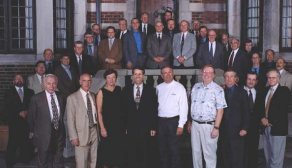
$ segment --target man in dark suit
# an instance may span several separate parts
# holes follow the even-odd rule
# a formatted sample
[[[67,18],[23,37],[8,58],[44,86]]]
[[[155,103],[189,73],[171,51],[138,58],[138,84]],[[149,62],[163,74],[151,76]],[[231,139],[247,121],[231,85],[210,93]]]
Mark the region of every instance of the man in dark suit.
[[[5,92],[4,101],[4,112],[6,113],[9,130],[9,137],[7,146],[6,157],[6,164],[7,168],[12,168],[14,164],[18,161],[26,163],[31,159],[32,155],[32,148],[29,142],[29,131],[28,124],[26,120],[27,111],[30,99],[34,94],[33,90],[24,87],[23,77],[17,73],[14,78],[13,82],[14,86],[9,89]],[[19,158],[16,158],[16,151],[18,147],[20,149],[20,153]]]
[[[148,23],[149,19],[149,14],[147,12],[143,12],[141,15],[141,23],[139,27],[139,31],[144,33],[148,36],[153,34],[154,32],[155,34],[155,27],[152,25]]]
[[[151,86],[147,85],[143,83],[143,79],[145,74],[145,70],[141,68],[135,68],[132,70],[133,76],[134,84],[125,88],[124,91],[124,109],[126,124],[126,128],[127,134],[129,138],[128,145],[129,143],[129,168],[147,168],[151,167],[152,159],[150,159],[153,155],[151,152],[151,137],[155,136],[156,134],[158,118],[157,117],[157,107],[158,107],[156,94],[155,89]]]
[[[61,61],[61,65],[55,69],[54,73],[57,77],[58,79],[58,83],[57,87],[60,92],[61,93],[66,97],[67,97],[71,94],[77,91],[79,87],[78,78],[75,71],[73,69],[69,64],[70,63],[70,59],[68,54],[63,54],[60,60]]]
[[[247,75],[247,79],[246,84],[244,87],[248,95],[248,100],[250,112],[250,120],[247,132],[248,132],[247,136],[245,138],[245,167],[248,168],[256,168],[258,163],[258,154],[259,134],[260,125],[259,112],[259,102],[260,92],[254,87],[256,86],[258,82],[258,78],[256,73],[251,71]]]
[[[260,112],[261,123],[263,127],[263,132],[264,150],[266,161],[266,166],[270,168],[278,168],[283,167],[284,156],[285,152],[286,140],[286,136],[288,133],[288,108],[290,101],[290,90],[286,86],[282,86],[279,84],[280,78],[280,73],[275,69],[270,69],[267,75],[268,81],[269,86],[264,89],[263,94],[260,100],[261,106]]]
[[[147,44],[148,58],[147,63],[147,67],[153,69],[159,68],[159,69],[165,66],[169,66],[169,58],[172,51],[172,47],[171,38],[162,32],[163,28],[163,24],[161,21],[157,21],[155,27],[156,31],[157,32],[149,36],[148,37]]]
[[[29,105],[28,114],[28,119],[29,127],[34,144],[38,150],[38,157],[37,161],[38,163],[38,167],[48,167],[48,162],[49,154],[52,153],[53,168],[64,168],[63,157],[63,150],[65,143],[65,131],[63,122],[63,118],[65,109],[65,100],[63,96],[59,93],[55,91],[57,87],[58,78],[54,75],[50,74],[45,77],[45,90],[37,94],[32,97]]]
[[[138,66],[140,67],[144,67],[145,66],[146,56],[146,38],[145,34],[139,31],[139,24],[140,26],[139,19],[137,18],[133,18],[131,21],[132,30],[128,32],[128,33],[124,35],[123,44],[123,55],[125,58],[126,65],[127,69],[131,69]]]
[[[243,88],[236,85],[236,72],[232,70],[229,70],[224,73],[225,84],[226,82],[224,91],[227,104],[227,109],[225,107],[222,122],[220,128],[219,144],[223,155],[224,168],[243,168],[244,152],[244,137],[247,133],[250,115],[250,112],[248,102],[248,97],[246,92]]]
[[[164,30],[163,30],[164,32],[167,28],[169,19],[170,20],[173,20],[174,22],[174,26],[177,32],[178,31],[179,33],[179,25],[174,19],[172,13],[172,11],[167,10],[166,12],[165,10],[164,16],[162,21],[164,26]]]
[[[94,69],[94,65],[90,56],[88,55],[82,54],[83,50],[83,43],[80,41],[75,41],[74,44],[74,55],[73,53],[70,57],[70,66],[72,66],[72,67],[79,77],[84,73],[87,73],[91,75],[95,75]]]
[[[246,53],[246,55],[248,59],[248,65],[251,66],[252,64],[252,56],[254,52],[255,54],[256,50],[254,46],[253,48],[253,42],[251,40],[247,40],[246,42],[245,40],[245,47],[244,49]]]
[[[231,53],[232,50],[230,45],[229,42],[229,35],[227,33],[223,33],[221,36],[221,41],[224,47],[223,49],[225,53],[226,54]]]
[[[255,87],[257,91],[260,91],[264,89],[266,85],[267,81],[266,73],[267,71],[266,66],[261,66],[261,59],[259,53],[257,53],[255,52],[252,56],[252,65],[250,69],[248,70],[255,72],[257,75],[257,81],[258,81]]]
[[[180,26],[176,27],[175,20],[173,19],[169,19],[167,22],[166,27],[164,27],[163,32],[164,33],[172,38],[170,39],[173,40],[173,38],[174,34],[179,33],[179,27]]]
[[[207,35],[208,31],[208,28],[205,26],[201,26],[199,29],[199,31],[200,35],[199,35],[197,43],[197,47],[198,47],[203,43],[204,43],[208,41],[208,33]]]
[[[98,57],[98,46],[93,43],[94,38],[93,37],[93,33],[91,31],[87,31],[86,33],[85,31],[84,37],[85,41],[83,49],[84,47],[84,49],[82,54],[87,55],[89,55],[91,58],[94,65],[94,73],[98,72],[96,71],[102,68],[100,68],[100,63]]]
[[[201,24],[198,20],[194,20],[193,23],[193,28],[194,29],[190,30],[190,33],[194,34],[196,37],[197,42],[199,39],[200,33],[199,28],[200,30],[200,24]]]
[[[123,43],[123,38],[125,34],[129,31],[127,28],[127,20],[123,18],[122,17],[119,21],[119,26],[120,30],[115,34],[115,38],[117,38],[121,40]]]
[[[261,63],[261,66],[266,68],[267,71],[271,69],[275,69],[276,67],[276,62],[274,60],[275,54],[274,50],[270,49],[269,49],[265,51],[265,59],[266,57],[265,61]]]
[[[197,53],[196,61],[198,68],[202,68],[204,66],[208,64],[212,65],[214,68],[219,69],[224,69],[224,56],[223,45],[215,41],[215,40],[217,36],[215,31],[213,30],[209,30],[208,34],[209,38],[209,42],[204,43],[200,45],[199,50]]]
[[[48,49],[45,49],[43,53],[44,57],[45,67],[46,69],[45,70],[46,74],[52,74],[54,71],[56,67],[60,65],[60,61],[53,58],[53,51],[51,49],[47,48]]]
[[[238,84],[242,86],[243,86],[246,80],[246,75],[248,71],[249,66],[248,65],[248,60],[245,52],[239,49],[240,44],[238,39],[233,38],[231,41],[231,45],[232,51],[229,56],[228,59],[228,61],[226,61],[226,70],[232,69],[233,70],[234,70],[239,78],[239,80]]]
[[[101,40],[103,40],[105,37],[101,34],[100,25],[95,23],[95,24],[92,25],[91,30],[93,33],[93,40],[94,38],[93,42],[95,46],[96,45],[98,46]]]

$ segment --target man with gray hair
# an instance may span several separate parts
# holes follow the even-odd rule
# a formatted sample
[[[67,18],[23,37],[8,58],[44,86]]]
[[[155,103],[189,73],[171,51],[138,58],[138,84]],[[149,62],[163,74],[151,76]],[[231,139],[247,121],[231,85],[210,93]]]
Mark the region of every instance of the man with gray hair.
[[[63,158],[63,150],[65,142],[65,131],[63,122],[63,118],[65,110],[65,99],[56,91],[58,80],[56,76],[51,74],[47,74],[45,78],[44,86],[45,90],[37,94],[32,97],[29,105],[28,114],[28,121],[31,137],[32,135],[34,144],[38,150],[38,157],[37,161],[38,163],[38,167],[48,167],[48,162],[49,154],[52,154],[52,162],[53,168],[60,168],[64,167]]]

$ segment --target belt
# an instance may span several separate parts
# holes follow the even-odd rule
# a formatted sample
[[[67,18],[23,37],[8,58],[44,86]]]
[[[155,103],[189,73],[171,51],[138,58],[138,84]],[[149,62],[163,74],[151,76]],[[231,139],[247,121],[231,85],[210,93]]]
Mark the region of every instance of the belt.
[[[193,120],[193,121],[198,123],[199,124],[205,124],[214,125],[215,121],[199,121]]]
[[[180,116],[175,116],[173,117],[159,117],[159,119],[165,120],[178,119],[179,117]]]

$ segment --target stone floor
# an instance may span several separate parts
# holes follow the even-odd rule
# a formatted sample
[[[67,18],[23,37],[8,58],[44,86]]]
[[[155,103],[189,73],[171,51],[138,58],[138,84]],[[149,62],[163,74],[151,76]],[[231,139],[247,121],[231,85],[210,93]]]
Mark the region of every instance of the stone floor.
[[[182,155],[182,159],[183,167],[181,168],[192,168],[191,150],[190,143],[189,139],[190,139],[189,135],[185,135],[184,138],[183,142],[181,145]],[[291,168],[292,166],[292,138],[287,138],[287,142],[286,149],[284,164],[283,168]],[[15,167],[16,168],[36,168],[37,166],[36,158],[34,158],[30,163],[29,165],[19,164],[21,163],[16,164]],[[65,168],[75,168],[75,162],[74,158],[66,158],[65,161]],[[263,150],[259,150],[259,160],[263,161],[261,162],[263,163],[259,164],[258,168],[265,168],[265,165],[264,154]],[[0,152],[0,168],[5,168],[5,152]],[[98,165],[97,168],[102,168],[102,166]]]

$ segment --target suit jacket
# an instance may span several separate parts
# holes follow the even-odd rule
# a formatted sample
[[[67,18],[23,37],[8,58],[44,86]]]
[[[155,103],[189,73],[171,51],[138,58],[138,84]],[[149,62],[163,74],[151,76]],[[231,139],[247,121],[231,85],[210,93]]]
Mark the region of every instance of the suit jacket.
[[[140,32],[141,39],[142,43],[142,49],[143,55],[139,55],[137,45],[135,40],[134,35],[132,31],[128,31],[124,36],[123,43],[123,55],[125,58],[126,64],[129,60],[133,65],[133,67],[140,66],[144,66],[146,59],[146,54],[145,56],[146,48],[146,37],[144,33]]]
[[[123,54],[122,47],[122,43],[120,39],[117,38],[116,37],[112,46],[111,50],[109,50],[109,43],[108,39],[102,40],[98,48],[99,61],[101,64],[101,68],[103,69],[107,69],[111,68],[116,69],[122,69],[122,52]],[[115,64],[110,64],[105,61],[106,59],[107,58],[113,59],[115,60]]]
[[[260,66],[265,68],[267,70],[266,73],[271,69],[276,69],[276,62],[274,62],[273,60],[272,65],[273,66],[269,67],[267,62],[265,61],[266,62],[262,62]]]
[[[267,83],[267,79],[266,75],[267,71],[266,68],[268,67],[264,66],[262,68],[261,64],[258,68],[259,68],[259,72],[257,76],[258,76],[258,82],[256,86],[255,87],[257,91],[261,91],[265,88]],[[251,72],[253,67],[253,66],[252,65],[249,69]]]
[[[90,138],[89,122],[87,113],[87,109],[85,104],[80,90],[78,90],[78,91],[70,95],[67,99],[67,104],[66,109],[67,115],[66,115],[69,134],[70,141],[71,140],[78,139],[79,141],[80,146],[84,146],[88,145]],[[95,103],[95,97],[93,93],[90,93],[94,103],[94,107],[91,108],[95,108],[97,107]],[[97,134],[99,134],[99,132],[98,123],[96,126],[97,130]]]
[[[31,133],[34,133],[33,140],[34,144],[37,148],[38,149],[42,151],[47,151],[49,147],[50,143],[52,127],[52,121],[51,119],[49,107],[46,95],[46,91],[42,91],[32,97],[29,106],[27,120],[28,118],[29,128]],[[57,137],[58,141],[62,147],[65,143],[65,131],[63,119],[64,114],[65,110],[65,99],[59,92],[55,92],[57,96],[60,111],[58,112],[60,113],[59,120],[59,125],[58,130],[62,132],[61,133],[59,137]]]
[[[291,92],[292,86],[292,73],[291,75],[288,71],[287,72],[284,68],[282,74],[281,72],[281,77],[279,83],[282,85],[280,86],[284,86],[288,87],[288,88]]]
[[[80,74],[79,70],[79,66],[77,61],[78,61],[76,57],[75,53],[71,55],[70,56],[70,65],[74,70],[77,74],[79,76],[83,74],[83,73],[87,73],[93,76],[95,75],[95,71],[94,64],[92,60],[91,56],[83,54],[82,55],[82,74]]]
[[[27,77],[26,83],[28,88],[33,90],[36,95],[38,93],[44,90],[42,88],[41,85],[41,84],[38,78],[37,73],[33,74],[35,75],[31,75]]]
[[[197,43],[197,47],[201,46],[200,45],[209,41],[208,36],[206,36],[206,41],[204,42],[202,42],[202,37],[200,36],[199,35]]]
[[[99,60],[98,51],[98,47],[99,46],[95,45],[94,46],[93,56],[92,56],[88,54],[88,46],[85,42],[83,49],[84,47],[82,54],[84,55],[88,55],[91,57],[93,64],[94,64],[93,69],[94,75],[99,69],[100,71],[101,67]]]
[[[147,36],[151,35],[156,32],[155,27],[151,24],[148,23],[147,26],[147,31],[145,33]],[[140,23],[139,30],[141,33],[142,31],[142,23]],[[147,35],[146,33],[147,32]]]
[[[138,110],[136,108],[136,104],[134,100],[134,85],[132,85],[125,87],[124,92],[124,108],[123,108],[125,116],[126,124],[125,124],[128,136],[145,135],[149,135],[150,137],[150,131],[153,130],[157,130],[158,116],[157,118],[158,114],[157,108],[158,108],[156,92],[154,88],[148,85],[144,84],[143,85],[143,89],[141,93],[141,97]]]
[[[69,76],[65,70],[62,66],[61,64],[60,66],[55,69],[54,74],[57,76],[58,80],[58,86],[57,84],[58,89],[63,95],[67,97],[68,96],[76,91],[79,87],[79,83],[78,78],[75,72],[71,66],[69,69],[71,73],[72,79],[72,81]]]
[[[181,51],[181,37],[182,33],[178,33],[174,35],[173,42],[173,53],[174,61],[173,66],[180,66],[180,64],[177,60],[176,57],[178,56],[182,56],[186,57],[186,59],[184,63],[184,66],[187,67],[194,66],[193,57],[193,56],[195,53],[197,48],[196,45],[196,36],[195,38],[194,34],[188,33],[187,34],[184,40],[184,44],[182,54]]]
[[[115,38],[119,39],[121,40],[122,43],[123,41],[123,37],[125,36],[122,36],[122,39],[120,39],[120,38],[121,30],[119,30],[119,31],[115,33]],[[130,31],[130,30],[127,29],[127,31],[124,35]]]
[[[233,56],[235,57],[233,63],[232,70],[234,70],[237,74],[239,78],[239,83],[240,85],[244,85],[246,81],[246,76],[250,66],[248,64],[248,59],[245,52],[239,49],[238,48],[238,52]],[[226,65],[226,70],[230,69],[228,68],[229,58],[231,57],[231,53],[230,53],[227,61],[226,62],[225,67]]]
[[[290,100],[290,91],[286,86],[282,86],[279,84],[277,88],[274,92],[274,93],[270,102],[268,114],[268,121],[273,125],[271,128],[271,135],[276,136],[284,136],[288,134],[288,111]],[[261,119],[266,117],[265,116],[265,99],[270,88],[269,86],[265,88],[261,97],[261,104],[260,115]]]
[[[95,46],[96,44],[98,46],[100,42],[101,41],[106,38],[106,36],[105,36],[101,33],[99,34],[100,38],[99,40],[101,40],[98,42],[94,39],[96,39],[96,35],[95,32],[93,36],[94,40],[93,42]],[[86,42],[84,39],[84,44],[86,44]]]
[[[219,69],[224,69],[224,56],[223,45],[215,41],[216,45],[216,48],[213,47],[213,50],[215,50],[214,56],[211,56],[209,50],[209,42],[204,43],[200,45],[198,52],[197,51],[196,61],[198,68],[202,68],[205,65],[210,64],[214,66],[214,68]]]
[[[175,28],[174,29],[172,32],[172,34],[170,34],[170,32],[168,28],[167,27],[163,29],[163,33],[169,36],[170,38],[171,36],[171,42],[173,42],[173,40],[174,34],[179,33],[179,29]]]
[[[148,36],[147,45],[147,50],[148,54],[147,65],[148,68],[161,68],[164,66],[168,66],[169,64],[169,58],[172,51],[172,49],[171,38],[165,34],[162,34],[160,45],[156,33],[153,34]],[[155,62],[154,59],[154,58],[158,56],[163,57],[164,59],[164,61],[160,63]]]
[[[59,60],[53,59],[52,62],[52,66],[51,71],[49,71],[47,65],[46,67],[46,63],[45,66],[46,70],[45,71],[46,74],[53,74],[54,71],[56,67],[57,67],[61,64]],[[44,61],[45,63],[45,60]]]

